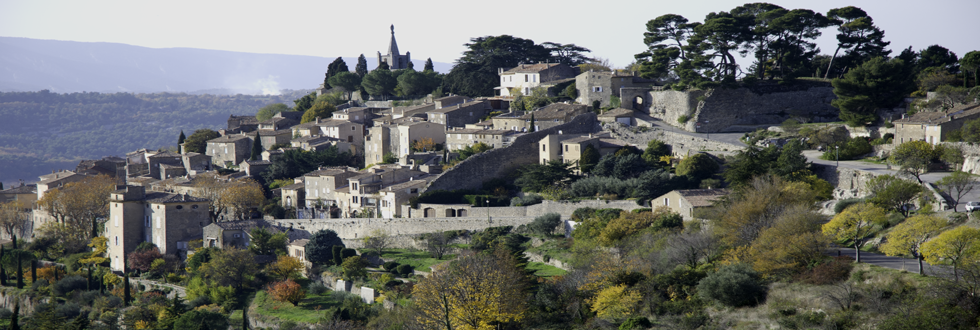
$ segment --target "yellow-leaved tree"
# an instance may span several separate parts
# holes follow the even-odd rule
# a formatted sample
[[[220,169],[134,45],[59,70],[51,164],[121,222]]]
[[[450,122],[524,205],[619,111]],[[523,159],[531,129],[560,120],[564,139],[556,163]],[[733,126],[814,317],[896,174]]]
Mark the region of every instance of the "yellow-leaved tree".
[[[281,279],[282,281],[299,276],[302,272],[304,268],[303,262],[297,258],[290,256],[283,255],[278,257],[277,261],[266,267],[266,270],[272,275]]]
[[[598,317],[611,320],[617,320],[629,317],[633,314],[638,303],[642,298],[641,294],[633,290],[628,289],[626,285],[622,284],[609,287],[599,292],[591,306],[591,310],[597,313]]]
[[[69,239],[86,241],[100,234],[98,229],[102,227],[100,221],[108,218],[109,214],[108,204],[110,193],[116,189],[116,178],[105,175],[87,177],[79,181],[68,183],[56,189],[50,190],[37,202],[39,206],[67,228],[64,232],[69,237],[58,237],[62,239]]]
[[[824,258],[824,252],[829,243],[828,237],[820,231],[820,224],[825,217],[811,210],[809,206],[798,204],[784,210],[777,218],[773,226],[763,230],[759,237],[752,242],[747,251],[747,260],[757,272],[766,278],[785,278],[800,272]]]
[[[261,206],[265,199],[264,193],[261,185],[255,181],[250,179],[235,181],[229,183],[222,196],[222,201],[233,213],[236,219],[241,220],[246,220],[251,218],[250,216],[252,209]]]
[[[879,249],[887,255],[894,256],[906,255],[916,258],[918,262],[918,271],[920,275],[923,274],[922,262],[923,258],[921,251],[922,245],[938,234],[942,229],[948,225],[948,221],[938,217],[930,215],[916,215],[905,220],[890,231],[887,235],[886,243],[881,246]]]
[[[421,313],[416,317],[426,328],[470,330],[482,329],[493,330],[499,325],[514,324],[523,320],[527,315],[528,304],[527,279],[522,271],[516,268],[512,259],[503,255],[476,254],[461,257],[446,269],[435,273],[421,280],[414,288],[415,303]]]
[[[722,217],[715,222],[715,227],[723,243],[733,247],[747,246],[753,242],[765,229],[773,226],[784,210],[795,205],[812,205],[816,200],[816,193],[810,189],[808,184],[801,182],[789,182],[775,176],[765,176],[756,178],[747,186],[735,193],[730,204],[726,207]]]
[[[855,258],[856,262],[860,262],[860,248],[864,245],[866,237],[873,233],[876,224],[882,224],[886,222],[886,211],[880,207],[867,203],[859,203],[850,206],[822,226],[822,231],[827,235],[832,237],[840,243],[849,242],[853,242],[856,256]]]
[[[959,269],[969,264],[973,264],[980,259],[980,229],[963,226],[961,226],[942,233],[922,245],[921,252],[925,260],[931,264],[938,264],[947,263],[953,266],[955,279],[959,282]]]

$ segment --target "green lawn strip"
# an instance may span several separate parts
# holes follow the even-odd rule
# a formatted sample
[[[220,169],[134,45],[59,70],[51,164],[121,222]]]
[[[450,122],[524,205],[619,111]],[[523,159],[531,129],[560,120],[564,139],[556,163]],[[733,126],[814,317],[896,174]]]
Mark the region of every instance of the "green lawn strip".
[[[438,259],[432,258],[428,252],[415,250],[415,251],[404,249],[388,249],[382,254],[382,258],[389,259],[393,259],[400,264],[407,264],[412,266],[417,270],[425,272],[431,272],[431,266],[442,263],[455,258],[455,255],[444,255],[442,259]]]
[[[341,302],[335,300],[332,296],[332,292],[329,291],[321,295],[316,295],[310,294],[295,307],[290,303],[276,301],[264,291],[258,291],[252,303],[256,306],[257,314],[293,322],[313,324],[317,322],[325,315],[324,311],[331,307],[340,306]]]
[[[568,272],[567,271],[553,266],[538,262],[529,262],[527,268],[535,271],[534,275],[541,277],[548,277],[564,275]]]

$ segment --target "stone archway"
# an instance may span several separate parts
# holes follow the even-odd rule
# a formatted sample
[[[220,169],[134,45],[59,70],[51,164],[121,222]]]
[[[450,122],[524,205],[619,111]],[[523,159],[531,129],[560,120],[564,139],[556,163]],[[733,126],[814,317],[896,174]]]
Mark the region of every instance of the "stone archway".
[[[460,217],[466,217],[467,215],[467,210],[465,209],[461,209],[457,210],[457,216]]]
[[[431,217],[436,217],[436,213],[435,209],[431,208],[425,208],[424,211],[424,217],[428,218]]]
[[[446,209],[445,212],[445,216],[448,217],[456,217],[456,211],[453,209]]]

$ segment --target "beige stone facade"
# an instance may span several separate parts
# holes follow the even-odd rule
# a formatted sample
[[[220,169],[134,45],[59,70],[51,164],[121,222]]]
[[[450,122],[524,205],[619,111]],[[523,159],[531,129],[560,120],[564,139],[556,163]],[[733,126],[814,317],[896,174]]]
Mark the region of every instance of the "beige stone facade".
[[[446,142],[446,124],[427,121],[415,121],[398,124],[397,128],[398,132],[398,149],[396,154],[400,159],[412,154],[411,146],[415,141],[419,141],[423,139],[432,139],[434,144],[440,144],[444,145]]]
[[[667,207],[671,210],[681,215],[686,222],[696,218],[696,211],[701,208],[710,207],[718,199],[729,194],[729,191],[725,189],[692,189],[688,190],[675,190],[651,200],[651,208]]]
[[[502,68],[497,71],[500,78],[500,87],[494,88],[499,91],[499,96],[516,96],[511,94],[511,89],[520,91],[520,95],[530,95],[532,90],[540,86],[544,83],[563,79],[574,78],[579,72],[578,68],[574,68],[560,63],[541,63],[537,64],[522,64],[514,68],[506,70]]]
[[[127,254],[135,250],[141,242],[152,242],[165,254],[181,254],[186,252],[189,241],[201,238],[203,227],[210,223],[207,200],[186,195],[155,192],[146,192],[143,187],[128,186],[114,192],[109,197],[110,216],[105,225],[104,235],[108,238],[110,266],[113,271],[122,271],[124,260]]]
[[[464,127],[468,124],[473,124],[477,123],[492,110],[489,102],[484,100],[472,101],[447,107],[439,108],[427,112],[429,122],[442,124],[448,127]]]
[[[224,166],[229,165],[236,166],[249,157],[253,140],[249,137],[243,134],[236,134],[232,135],[227,135],[207,141],[206,155],[211,156],[213,165]]]
[[[454,129],[446,132],[445,142],[445,147],[451,151],[459,150],[477,143],[483,143],[496,148],[503,148],[507,136],[515,134],[513,130],[479,129]]]
[[[980,105],[976,104],[969,105],[960,105],[946,111],[930,112],[920,112],[906,118],[893,121],[895,132],[893,143],[897,145],[904,142],[915,141],[925,141],[931,144],[936,144],[946,141],[950,132],[960,129],[966,121],[972,120],[980,117]]]

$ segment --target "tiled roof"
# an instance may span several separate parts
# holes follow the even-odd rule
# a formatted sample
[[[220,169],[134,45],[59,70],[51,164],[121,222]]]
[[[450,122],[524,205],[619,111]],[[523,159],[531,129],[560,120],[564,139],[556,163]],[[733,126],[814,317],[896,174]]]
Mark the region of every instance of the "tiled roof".
[[[28,185],[20,186],[0,191],[0,194],[35,194],[37,188],[36,184],[30,184]]]
[[[144,198],[145,201],[151,203],[173,203],[196,202],[206,202],[209,200],[202,198],[196,197],[185,194],[175,194],[159,192],[148,192]]]
[[[529,112],[520,117],[522,119],[530,120],[532,115],[534,116],[535,120],[559,119],[571,114],[578,114],[585,113],[589,106],[575,104],[553,103],[534,111]]]
[[[676,190],[682,196],[694,207],[701,207],[713,205],[714,201],[721,197],[728,195],[729,191],[726,189],[691,189],[687,190]]]
[[[548,69],[560,65],[559,63],[541,63],[537,64],[522,64],[516,67],[503,72],[503,74],[524,73],[537,73]]]
[[[980,104],[972,104],[968,105],[959,105],[949,110],[932,112],[919,112],[909,117],[896,120],[892,123],[907,124],[938,124],[948,122],[953,120],[956,118],[974,115],[980,113]]]
[[[207,141],[207,142],[212,143],[230,143],[238,141],[244,139],[249,139],[249,137],[244,135],[236,134],[231,134],[212,139]]]
[[[406,189],[417,186],[422,186],[426,185],[428,181],[428,177],[423,177],[421,178],[417,178],[413,180],[408,181],[392,185],[384,188],[385,191],[393,191],[397,190]]]
[[[289,245],[304,247],[305,249],[305,245],[309,242],[309,239],[299,239],[289,243]]]
[[[579,143],[595,139],[597,138],[593,136],[583,136],[581,137],[573,138],[561,141],[563,142],[561,143],[570,143],[568,144],[575,143]]]
[[[301,182],[299,183],[297,183],[281,187],[282,190],[297,190],[305,188],[305,183]]]
[[[258,121],[255,116],[240,116],[232,115],[231,114],[230,119],[237,119],[240,123],[240,125],[246,125],[250,124],[254,125],[258,124]]]
[[[488,103],[485,101],[472,101],[468,102],[438,109],[427,111],[427,113],[445,113],[454,111],[458,110],[467,109],[471,107],[487,107]]]

